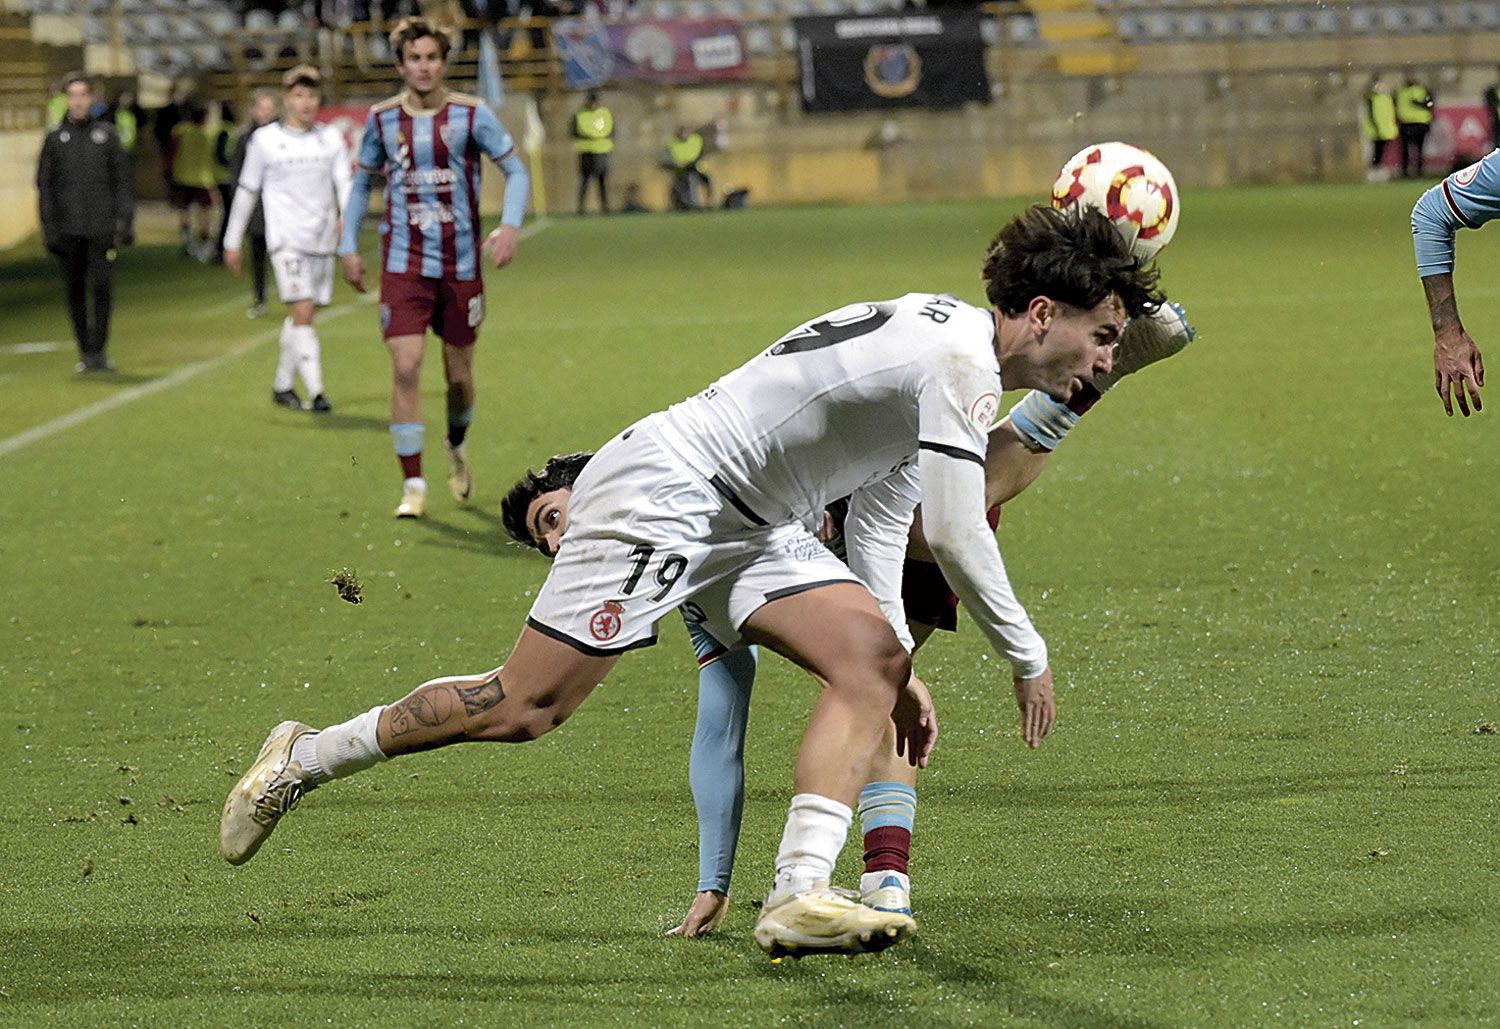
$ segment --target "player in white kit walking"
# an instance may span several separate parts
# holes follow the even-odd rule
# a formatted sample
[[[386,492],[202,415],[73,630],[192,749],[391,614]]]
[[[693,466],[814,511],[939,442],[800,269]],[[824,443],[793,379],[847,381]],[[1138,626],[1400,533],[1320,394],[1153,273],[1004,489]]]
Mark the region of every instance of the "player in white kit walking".
[[[395,756],[467,741],[528,742],[568,719],[626,651],[653,643],[660,617],[688,603],[718,635],[767,645],[824,680],[796,762],[795,787],[771,893],[756,929],[756,941],[772,955],[873,951],[900,941],[916,929],[910,915],[867,907],[828,883],[853,818],[851,807],[894,721],[898,753],[924,763],[935,739],[936,721],[925,686],[913,677],[900,588],[908,528],[920,500],[928,544],[974,618],[1023,682],[1051,682],[1047,648],[1012,591],[985,513],[984,454],[1002,386],[1039,388],[1062,400],[1111,367],[1113,345],[1125,321],[1157,300],[1154,271],[1141,268],[1109,221],[1093,210],[1067,215],[1037,205],[1003,228],[984,263],[989,311],[934,293],[848,306],[796,328],[760,355],[692,398],[636,423],[605,445],[567,487],[524,478],[503,505],[507,528],[556,558],[506,664],[483,674],[430,680],[402,699],[318,732],[298,721],[279,724],[225,802],[220,824],[220,851],[235,865],[252,857],[282,817],[308,790]],[[812,532],[829,500],[850,496],[845,529],[848,566],[823,547]]]
[[[312,411],[332,411],[324,389],[319,342],[313,323],[315,309],[331,301],[340,214],[351,190],[352,169],[346,143],[336,127],[316,122],[321,102],[321,77],[317,69],[303,64],[285,73],[284,120],[258,129],[250,140],[226,229],[224,263],[233,274],[240,274],[243,237],[258,196],[264,212],[268,250],[280,297],[289,310],[281,330],[280,357],[273,385],[273,402],[296,409],[304,406],[294,387],[294,376],[301,375]]]

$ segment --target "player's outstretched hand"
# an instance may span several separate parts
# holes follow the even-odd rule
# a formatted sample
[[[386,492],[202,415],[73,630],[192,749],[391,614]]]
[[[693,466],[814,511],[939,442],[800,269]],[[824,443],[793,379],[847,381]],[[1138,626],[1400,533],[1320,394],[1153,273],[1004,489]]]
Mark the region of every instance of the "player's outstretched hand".
[[[483,249],[494,268],[502,268],[511,263],[517,250],[519,233],[516,227],[508,225],[501,225],[491,232],[484,241]]]
[[[343,274],[346,281],[359,293],[367,292],[365,279],[366,273],[364,264],[359,254],[351,253],[343,256],[342,261]]]
[[[935,709],[929,690],[914,673],[898,696],[892,715],[896,730],[896,751],[898,756],[904,756],[913,767],[924,768],[928,766],[939,732]]]
[[[716,891],[702,891],[697,894],[687,914],[679,925],[666,934],[694,938],[706,935],[718,927],[723,921],[730,907],[730,900],[727,895]]]
[[[242,255],[240,250],[230,250],[226,249],[223,254],[223,260],[224,266],[233,276],[240,276],[242,269]]]
[[[1484,384],[1484,369],[1479,348],[1465,330],[1458,328],[1435,336],[1434,357],[1436,388],[1448,416],[1452,417],[1454,399],[1464,417],[1470,416],[1469,404],[1476,413],[1483,408],[1479,390]]]
[[[1014,690],[1021,716],[1021,736],[1029,748],[1036,749],[1052,728],[1056,715],[1052,670],[1048,667],[1038,676],[1031,678],[1015,677]]]

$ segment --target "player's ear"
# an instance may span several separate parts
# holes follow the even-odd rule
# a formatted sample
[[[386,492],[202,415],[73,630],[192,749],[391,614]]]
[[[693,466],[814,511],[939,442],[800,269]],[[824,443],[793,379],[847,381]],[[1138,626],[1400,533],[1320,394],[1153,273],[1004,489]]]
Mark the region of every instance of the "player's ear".
[[[1044,335],[1049,328],[1056,313],[1056,303],[1050,298],[1043,296],[1037,296],[1027,306],[1028,324],[1037,336]]]

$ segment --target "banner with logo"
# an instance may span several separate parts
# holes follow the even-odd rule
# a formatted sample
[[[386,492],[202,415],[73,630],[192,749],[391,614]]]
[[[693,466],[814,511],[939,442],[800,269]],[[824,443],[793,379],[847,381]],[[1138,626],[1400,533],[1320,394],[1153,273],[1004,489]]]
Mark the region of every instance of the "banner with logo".
[[[913,106],[946,107],[973,101],[988,102],[992,97],[984,60],[985,50],[978,13],[919,13],[853,17],[821,16],[794,19],[798,42],[804,110],[811,111],[839,111]]]
[[[686,83],[741,78],[748,74],[748,60],[739,22],[725,18],[686,20],[660,20],[613,24],[591,24],[575,21],[558,21],[554,27],[554,38],[563,60],[566,85],[574,89],[594,88],[611,82]]]

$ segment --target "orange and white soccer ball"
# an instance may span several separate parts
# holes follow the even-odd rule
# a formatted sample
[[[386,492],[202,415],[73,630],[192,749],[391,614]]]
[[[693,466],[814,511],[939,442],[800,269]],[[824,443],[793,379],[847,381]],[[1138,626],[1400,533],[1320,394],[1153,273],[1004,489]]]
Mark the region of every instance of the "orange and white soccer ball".
[[[1149,152],[1125,142],[1107,142],[1086,147],[1065,163],[1053,186],[1052,206],[1063,211],[1080,204],[1100,210],[1115,224],[1137,257],[1150,261],[1173,237],[1180,217],[1181,201],[1173,176],[1166,166]]]

